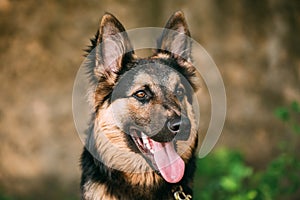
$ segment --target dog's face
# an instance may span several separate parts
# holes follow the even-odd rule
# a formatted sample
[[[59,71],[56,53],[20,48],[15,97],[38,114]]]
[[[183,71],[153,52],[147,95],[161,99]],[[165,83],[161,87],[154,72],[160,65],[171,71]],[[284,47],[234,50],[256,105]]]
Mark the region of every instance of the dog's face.
[[[118,164],[118,162],[141,162],[130,167],[146,168],[149,166],[160,174],[167,182],[174,183],[178,182],[182,179],[185,169],[185,164],[191,156],[196,147],[197,139],[196,120],[192,109],[193,93],[196,88],[194,83],[195,75],[195,69],[190,63],[190,43],[185,35],[190,36],[182,13],[178,12],[171,17],[166,26],[172,32],[164,31],[159,41],[157,50],[152,57],[144,59],[136,57],[125,30],[118,20],[110,14],[106,14],[102,19],[99,32],[93,45],[101,44],[95,48],[93,58],[95,58],[92,70],[92,80],[95,86],[92,97],[92,103],[95,109],[96,118],[94,128],[95,135],[94,137],[96,150],[103,161],[112,166],[120,165],[125,163]],[[118,148],[109,148],[109,142]]]
[[[186,107],[192,103],[192,98],[191,94],[192,89],[190,85],[182,75],[172,68],[159,61],[159,60],[152,59],[145,61],[142,65],[138,62],[134,68],[123,75],[118,82],[112,94],[111,103],[114,110],[114,117],[119,124],[119,127],[124,131],[133,137],[134,141],[139,140],[142,135],[150,137],[154,140],[161,142],[168,142],[173,140],[175,136],[179,138],[188,138],[190,130],[190,121],[187,115]],[[139,144],[138,146],[142,151],[143,149]],[[143,142],[138,142],[136,143],[140,144]]]

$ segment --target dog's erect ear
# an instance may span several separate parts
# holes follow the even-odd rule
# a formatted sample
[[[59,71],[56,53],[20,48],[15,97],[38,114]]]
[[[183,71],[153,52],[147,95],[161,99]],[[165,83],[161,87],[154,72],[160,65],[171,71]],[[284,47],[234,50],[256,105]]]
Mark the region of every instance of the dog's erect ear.
[[[182,11],[177,11],[171,16],[166,25],[161,37],[158,41],[158,52],[169,52],[173,54],[175,56],[179,56],[189,60],[191,55],[191,45],[190,34],[184,15]]]
[[[128,61],[132,59],[134,52],[131,44],[125,29],[121,23],[110,13],[106,13],[101,20],[99,29],[96,36],[96,42],[95,40],[97,46],[95,50],[95,67],[94,71],[95,75],[99,77],[104,74],[110,73],[112,72],[117,73],[121,70],[124,61]]]

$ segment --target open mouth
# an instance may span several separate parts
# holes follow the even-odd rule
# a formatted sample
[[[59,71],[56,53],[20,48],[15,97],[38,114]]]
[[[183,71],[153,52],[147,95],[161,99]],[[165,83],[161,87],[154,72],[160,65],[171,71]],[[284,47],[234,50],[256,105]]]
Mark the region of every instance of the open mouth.
[[[144,133],[140,131],[135,129],[131,129],[131,136],[136,145],[140,151],[148,160],[151,164],[154,169],[158,171],[165,180],[170,183],[176,183],[180,181],[183,177],[185,168],[185,164],[181,157],[178,154],[175,149],[174,140],[169,142],[159,142],[152,139]]]

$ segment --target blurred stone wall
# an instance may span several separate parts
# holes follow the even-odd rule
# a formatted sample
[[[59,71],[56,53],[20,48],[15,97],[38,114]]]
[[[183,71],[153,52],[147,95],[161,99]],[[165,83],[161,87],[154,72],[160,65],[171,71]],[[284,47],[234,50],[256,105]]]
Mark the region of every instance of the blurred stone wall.
[[[215,61],[224,79],[228,103],[226,124],[217,146],[225,146],[238,149],[247,155],[248,162],[259,168],[263,168],[266,162],[276,155],[276,142],[282,140],[290,141],[286,127],[273,116],[274,108],[295,100],[300,101],[300,1],[269,0],[267,1],[251,0],[232,1],[226,0],[185,1],[181,0],[149,1],[127,0],[78,1],[64,0],[32,1],[0,0],[0,90],[1,94],[0,109],[0,193],[14,196],[20,199],[70,199],[79,197],[79,160],[82,144],[76,132],[72,117],[72,88],[76,73],[83,59],[83,51],[98,28],[98,21],[105,11],[115,14],[127,29],[154,26],[162,27],[173,12],[180,9],[185,12],[193,38],[202,44]]]

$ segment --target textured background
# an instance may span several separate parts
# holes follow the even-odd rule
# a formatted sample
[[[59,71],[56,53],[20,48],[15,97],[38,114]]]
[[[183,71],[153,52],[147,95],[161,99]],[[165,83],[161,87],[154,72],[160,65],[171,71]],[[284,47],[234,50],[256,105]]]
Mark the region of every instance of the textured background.
[[[265,164],[277,154],[275,144],[279,141],[297,142],[288,136],[286,127],[272,114],[275,108],[295,100],[300,101],[300,2],[279,0],[256,1],[186,0],[145,1],[131,0],[76,1],[64,0],[32,1],[0,0],[0,93],[0,192],[21,199],[67,199],[78,198],[80,173],[79,168],[79,160],[82,144],[76,132],[72,117],[72,88],[76,73],[83,59],[83,49],[89,44],[89,40],[97,30],[99,20],[105,11],[115,14],[127,29],[155,26],[162,27],[173,12],[180,9],[184,11],[193,37],[207,50],[216,63],[224,79],[227,94],[228,106],[226,124],[216,148],[224,146],[240,150],[246,155],[247,162],[257,168],[264,168]]]

